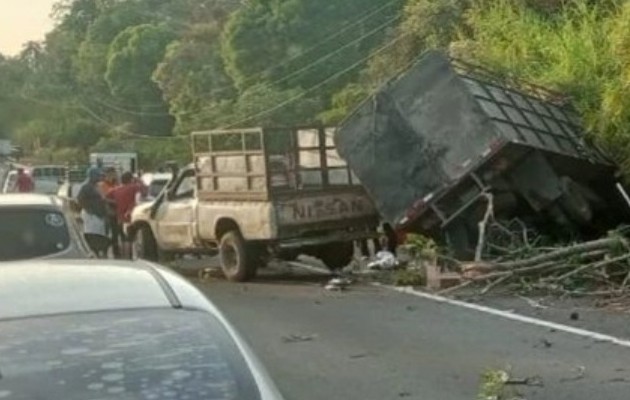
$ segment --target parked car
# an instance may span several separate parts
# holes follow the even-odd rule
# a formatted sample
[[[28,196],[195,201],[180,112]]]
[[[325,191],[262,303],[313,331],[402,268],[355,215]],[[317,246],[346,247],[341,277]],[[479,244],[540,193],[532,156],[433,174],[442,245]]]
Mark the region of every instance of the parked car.
[[[143,261],[59,261],[9,263],[0,267],[0,369],[2,376],[0,391],[6,398],[66,400],[105,399],[192,399],[282,400],[281,396],[262,366],[248,346],[213,304],[183,278],[165,268]]]
[[[37,167],[27,172],[33,180],[34,186],[33,193],[54,195],[59,191],[61,178],[58,174],[61,171],[57,168],[49,167]],[[11,193],[16,191],[15,187],[18,174],[16,169],[8,172],[3,184],[2,193]]]
[[[75,221],[71,216],[68,202],[54,196],[34,194],[5,194],[0,197],[0,250],[0,261],[6,261],[23,260],[39,258],[92,258],[92,253],[84,239],[80,229]]]

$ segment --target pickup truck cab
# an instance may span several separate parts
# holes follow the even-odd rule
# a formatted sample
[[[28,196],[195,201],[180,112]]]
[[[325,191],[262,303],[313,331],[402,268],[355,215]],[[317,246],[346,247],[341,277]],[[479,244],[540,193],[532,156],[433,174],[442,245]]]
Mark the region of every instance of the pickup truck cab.
[[[322,128],[269,130],[257,128],[244,130],[200,132],[193,134],[194,163],[180,171],[154,202],[140,205],[134,210],[128,232],[134,240],[138,256],[153,260],[179,254],[219,254],[222,268],[227,278],[234,281],[245,281],[254,277],[257,269],[271,256],[290,259],[302,253],[318,257],[331,269],[342,268],[351,262],[354,252],[353,241],[375,237],[379,219],[374,206],[359,183],[338,155],[332,143],[333,130]]]

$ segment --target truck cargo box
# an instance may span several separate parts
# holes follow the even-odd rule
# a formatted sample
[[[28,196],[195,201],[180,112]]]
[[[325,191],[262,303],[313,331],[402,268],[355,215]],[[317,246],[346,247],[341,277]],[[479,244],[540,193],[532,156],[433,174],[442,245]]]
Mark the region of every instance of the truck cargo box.
[[[453,60],[439,52],[428,52],[406,72],[386,85],[364,103],[342,123],[336,133],[335,140],[339,153],[347,162],[370,194],[384,218],[395,226],[408,219],[409,211],[418,202],[426,203],[453,187],[466,176],[480,167],[502,149],[513,149],[502,154],[523,154],[534,149],[544,155],[553,168],[587,174],[591,171],[589,179],[597,180],[599,176],[613,177],[615,168],[597,148],[586,143],[578,116],[566,98],[538,87],[512,83],[496,77],[482,69]]]

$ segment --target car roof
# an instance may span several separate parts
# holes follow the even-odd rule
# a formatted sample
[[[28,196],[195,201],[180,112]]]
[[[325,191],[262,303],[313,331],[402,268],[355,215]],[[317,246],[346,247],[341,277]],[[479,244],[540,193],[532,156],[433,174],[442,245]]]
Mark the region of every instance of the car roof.
[[[49,261],[25,261],[0,263],[0,319],[33,317],[58,314],[152,308],[182,308],[180,298],[192,307],[201,308],[211,311],[199,297],[187,292],[187,284],[180,282],[144,261],[130,262],[110,260],[51,260]],[[182,293],[178,298],[176,292]]]
[[[281,399],[282,397],[258,360],[221,312],[195,287],[170,269],[142,260],[133,261],[101,260],[55,260],[0,263],[0,322],[44,321],[47,317],[86,316],[102,312],[104,316],[119,311],[166,310],[183,309],[207,312],[217,318],[227,330],[244,356],[261,391],[261,399]]]
[[[62,200],[52,195],[29,193],[9,193],[0,195],[0,207],[25,206],[52,207],[50,208],[62,208],[63,204]]]

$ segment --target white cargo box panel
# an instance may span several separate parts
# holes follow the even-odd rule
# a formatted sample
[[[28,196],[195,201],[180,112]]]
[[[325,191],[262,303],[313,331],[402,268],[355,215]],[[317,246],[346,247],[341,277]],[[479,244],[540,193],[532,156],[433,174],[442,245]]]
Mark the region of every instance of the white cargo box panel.
[[[126,171],[137,172],[138,164],[137,160],[138,158],[137,153],[92,153],[90,156],[90,165],[97,165],[99,161],[102,163],[103,167],[114,167],[121,173]]]
[[[10,140],[0,140],[0,155],[4,156],[8,156],[12,154],[13,148],[12,144]]]

